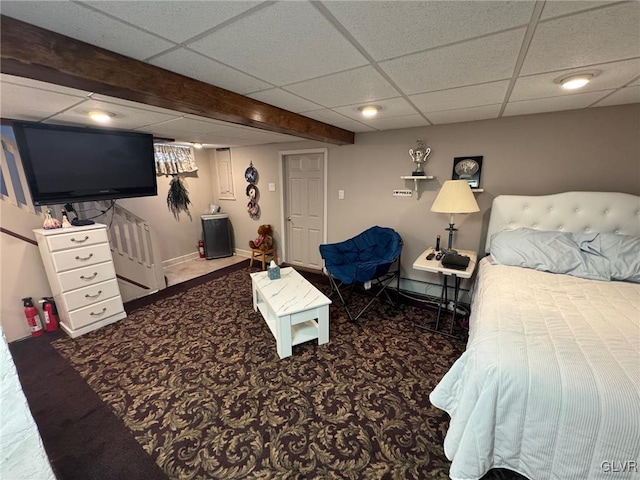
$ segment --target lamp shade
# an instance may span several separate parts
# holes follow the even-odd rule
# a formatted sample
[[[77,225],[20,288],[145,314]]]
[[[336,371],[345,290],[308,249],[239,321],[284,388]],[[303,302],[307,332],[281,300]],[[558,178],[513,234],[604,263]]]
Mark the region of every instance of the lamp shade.
[[[480,210],[470,186],[466,180],[449,180],[444,183],[431,207],[431,211],[439,213],[447,213],[451,214],[458,213],[472,213]]]

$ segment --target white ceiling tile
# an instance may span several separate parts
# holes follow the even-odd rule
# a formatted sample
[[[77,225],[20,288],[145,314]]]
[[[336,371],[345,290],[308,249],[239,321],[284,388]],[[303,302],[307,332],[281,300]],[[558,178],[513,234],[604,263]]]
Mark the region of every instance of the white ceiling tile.
[[[281,2],[268,7],[223,28],[202,39],[190,44],[190,48],[278,86],[303,80],[367,64],[366,59],[308,2]]]
[[[0,82],[5,83],[10,83],[27,87],[35,88],[40,90],[65,94],[82,98],[89,96],[91,92],[84,91],[59,85],[39,81],[27,78],[4,74],[0,74]]]
[[[374,129],[363,124],[343,116],[336,112],[326,109],[309,112],[305,112],[303,115],[316,120],[354,132],[361,132],[374,131]]]
[[[630,86],[619,90],[594,105],[596,107],[617,105],[635,103],[640,103],[640,86]]]
[[[83,102],[83,98],[71,95],[59,93],[18,85],[12,83],[2,82],[0,85],[0,97],[2,101],[0,113],[2,117],[7,118],[30,120],[41,120],[81,102]]]
[[[296,113],[318,109],[322,107],[322,106],[293,94],[278,88],[267,90],[247,95],[250,96],[249,97],[274,106]]]
[[[561,85],[554,83],[555,79],[587,70],[601,70],[600,74],[595,77],[584,87],[580,89],[580,93],[619,88],[640,74],[640,59],[598,65],[585,69],[574,69],[557,72],[522,77],[518,78],[511,95],[510,101],[515,101],[560,96],[572,94],[566,90],[562,89]]]
[[[413,114],[411,115],[400,116],[387,118],[383,117],[365,121],[368,125],[379,130],[385,130],[416,127],[423,126],[428,126],[429,124],[420,114]]]
[[[149,1],[113,1],[101,0],[97,1],[84,2],[100,10],[178,43],[182,42],[227,20],[247,10],[260,3],[256,1],[171,1],[161,1],[153,2],[152,9]]]
[[[158,125],[159,126],[149,126],[140,128],[135,130],[153,134],[159,137],[170,138],[177,142],[189,142],[187,143],[197,142],[205,144],[216,145],[223,147],[240,146],[245,144],[246,140],[239,139],[216,134],[206,133],[195,133],[190,131],[186,131]]]
[[[127,107],[134,109],[144,110],[152,112],[161,113],[172,116],[182,116],[185,114],[171,110],[151,105],[108,96],[99,94],[91,94],[91,99],[101,102]]]
[[[579,14],[552,20],[538,24],[521,71],[523,75],[573,68],[636,57],[640,56],[640,2],[629,2]]]
[[[235,126],[232,123],[214,119],[207,117],[190,114],[187,114],[183,116],[188,119],[192,119],[207,123],[214,124],[213,128],[217,128],[216,126],[226,127],[227,126]]]
[[[102,14],[69,1],[12,1],[2,0],[2,14],[12,17],[61,34],[137,59],[143,59],[173,46],[172,43],[124,24]]]
[[[94,100],[89,100],[62,113],[56,115],[49,120],[54,123],[60,121],[74,123],[87,123],[97,126],[126,129],[133,129],[154,123],[170,120],[176,116],[123,106],[111,103],[102,102]],[[87,121],[88,113],[94,110],[99,110],[109,112],[115,114],[108,125],[94,123],[90,121]]]
[[[204,133],[221,132],[228,128],[225,124],[213,120],[209,121],[208,119],[197,120],[189,117],[185,118],[179,118],[171,121],[165,124],[164,125],[177,130],[186,131],[196,133]]]
[[[152,59],[149,63],[174,72],[241,94],[262,89],[269,88],[269,84],[197,53],[186,49],[178,49]]]
[[[511,78],[521,45],[525,29],[518,29],[483,38],[383,62],[379,64],[407,95]]]
[[[326,107],[333,107],[361,103],[372,102],[399,96],[397,90],[372,67],[368,66],[297,83],[283,88]]]
[[[376,60],[380,60],[423,50],[519,26],[527,25],[530,19],[534,2],[528,1],[485,1],[481,2],[463,1],[428,1],[416,2],[382,1],[378,2],[338,1],[323,3],[337,19]]]
[[[427,118],[434,124],[442,124],[492,119],[497,118],[500,111],[501,105],[491,105],[467,108],[463,109],[434,112],[428,113]]]
[[[506,107],[503,116],[508,116],[530,114],[585,108],[604,96],[609,92],[604,92],[593,92],[576,94],[559,97],[546,98],[533,100],[527,100],[515,102],[509,102]]]
[[[497,104],[503,102],[509,81],[505,80],[503,81],[495,82],[432,92],[410,96],[410,100],[423,112],[427,112],[458,109],[486,105]]]
[[[569,1],[557,0],[555,1],[547,1],[545,4],[541,15],[541,19],[546,19],[558,16],[581,11],[609,4],[611,3],[611,1],[573,0]]]
[[[381,107],[381,110],[373,120],[384,119],[392,117],[404,116],[417,114],[417,113],[414,107],[402,97],[387,100],[377,101],[376,100],[375,105]],[[360,122],[371,124],[371,120],[364,117],[358,109],[361,105],[351,105],[347,106],[334,108],[332,110]]]

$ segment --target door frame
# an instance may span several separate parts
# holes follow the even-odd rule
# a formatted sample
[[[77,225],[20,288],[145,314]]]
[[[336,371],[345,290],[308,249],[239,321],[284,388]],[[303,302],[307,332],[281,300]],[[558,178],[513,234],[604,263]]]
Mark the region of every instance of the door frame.
[[[316,148],[312,149],[308,149],[279,151],[279,179],[281,187],[280,190],[280,215],[282,236],[281,240],[282,250],[282,261],[287,262],[287,238],[286,217],[285,213],[286,209],[285,195],[288,187],[285,183],[285,156],[292,155],[321,153],[323,156],[324,169],[323,192],[323,243],[327,243],[327,219],[328,197],[327,191],[328,179],[328,148]]]

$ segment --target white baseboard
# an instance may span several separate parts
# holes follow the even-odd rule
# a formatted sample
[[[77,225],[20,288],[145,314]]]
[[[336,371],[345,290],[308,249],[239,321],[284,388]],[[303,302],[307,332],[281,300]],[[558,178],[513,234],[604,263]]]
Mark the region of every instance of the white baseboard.
[[[246,258],[251,258],[251,251],[235,248],[234,250],[235,254],[235,255]]]
[[[199,252],[192,252],[192,253],[178,257],[174,257],[174,258],[162,261],[163,268],[169,267],[175,265],[189,261],[194,260],[199,257]]]

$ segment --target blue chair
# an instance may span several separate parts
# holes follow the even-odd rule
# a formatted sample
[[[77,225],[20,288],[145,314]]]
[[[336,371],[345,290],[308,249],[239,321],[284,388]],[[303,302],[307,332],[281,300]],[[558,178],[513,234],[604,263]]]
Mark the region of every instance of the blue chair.
[[[320,254],[324,261],[324,266],[329,278],[332,290],[330,296],[336,293],[340,299],[350,321],[355,322],[369,307],[383,293],[392,304],[397,305],[391,298],[386,290],[393,280],[397,281],[396,290],[399,294],[400,266],[400,260],[403,243],[399,234],[391,228],[374,226],[354,237],[339,243],[319,245]],[[367,291],[373,282],[379,287],[365,307],[354,316],[347,307],[355,286],[362,283]],[[395,264],[395,269],[390,268]],[[343,295],[348,292],[348,296]]]

